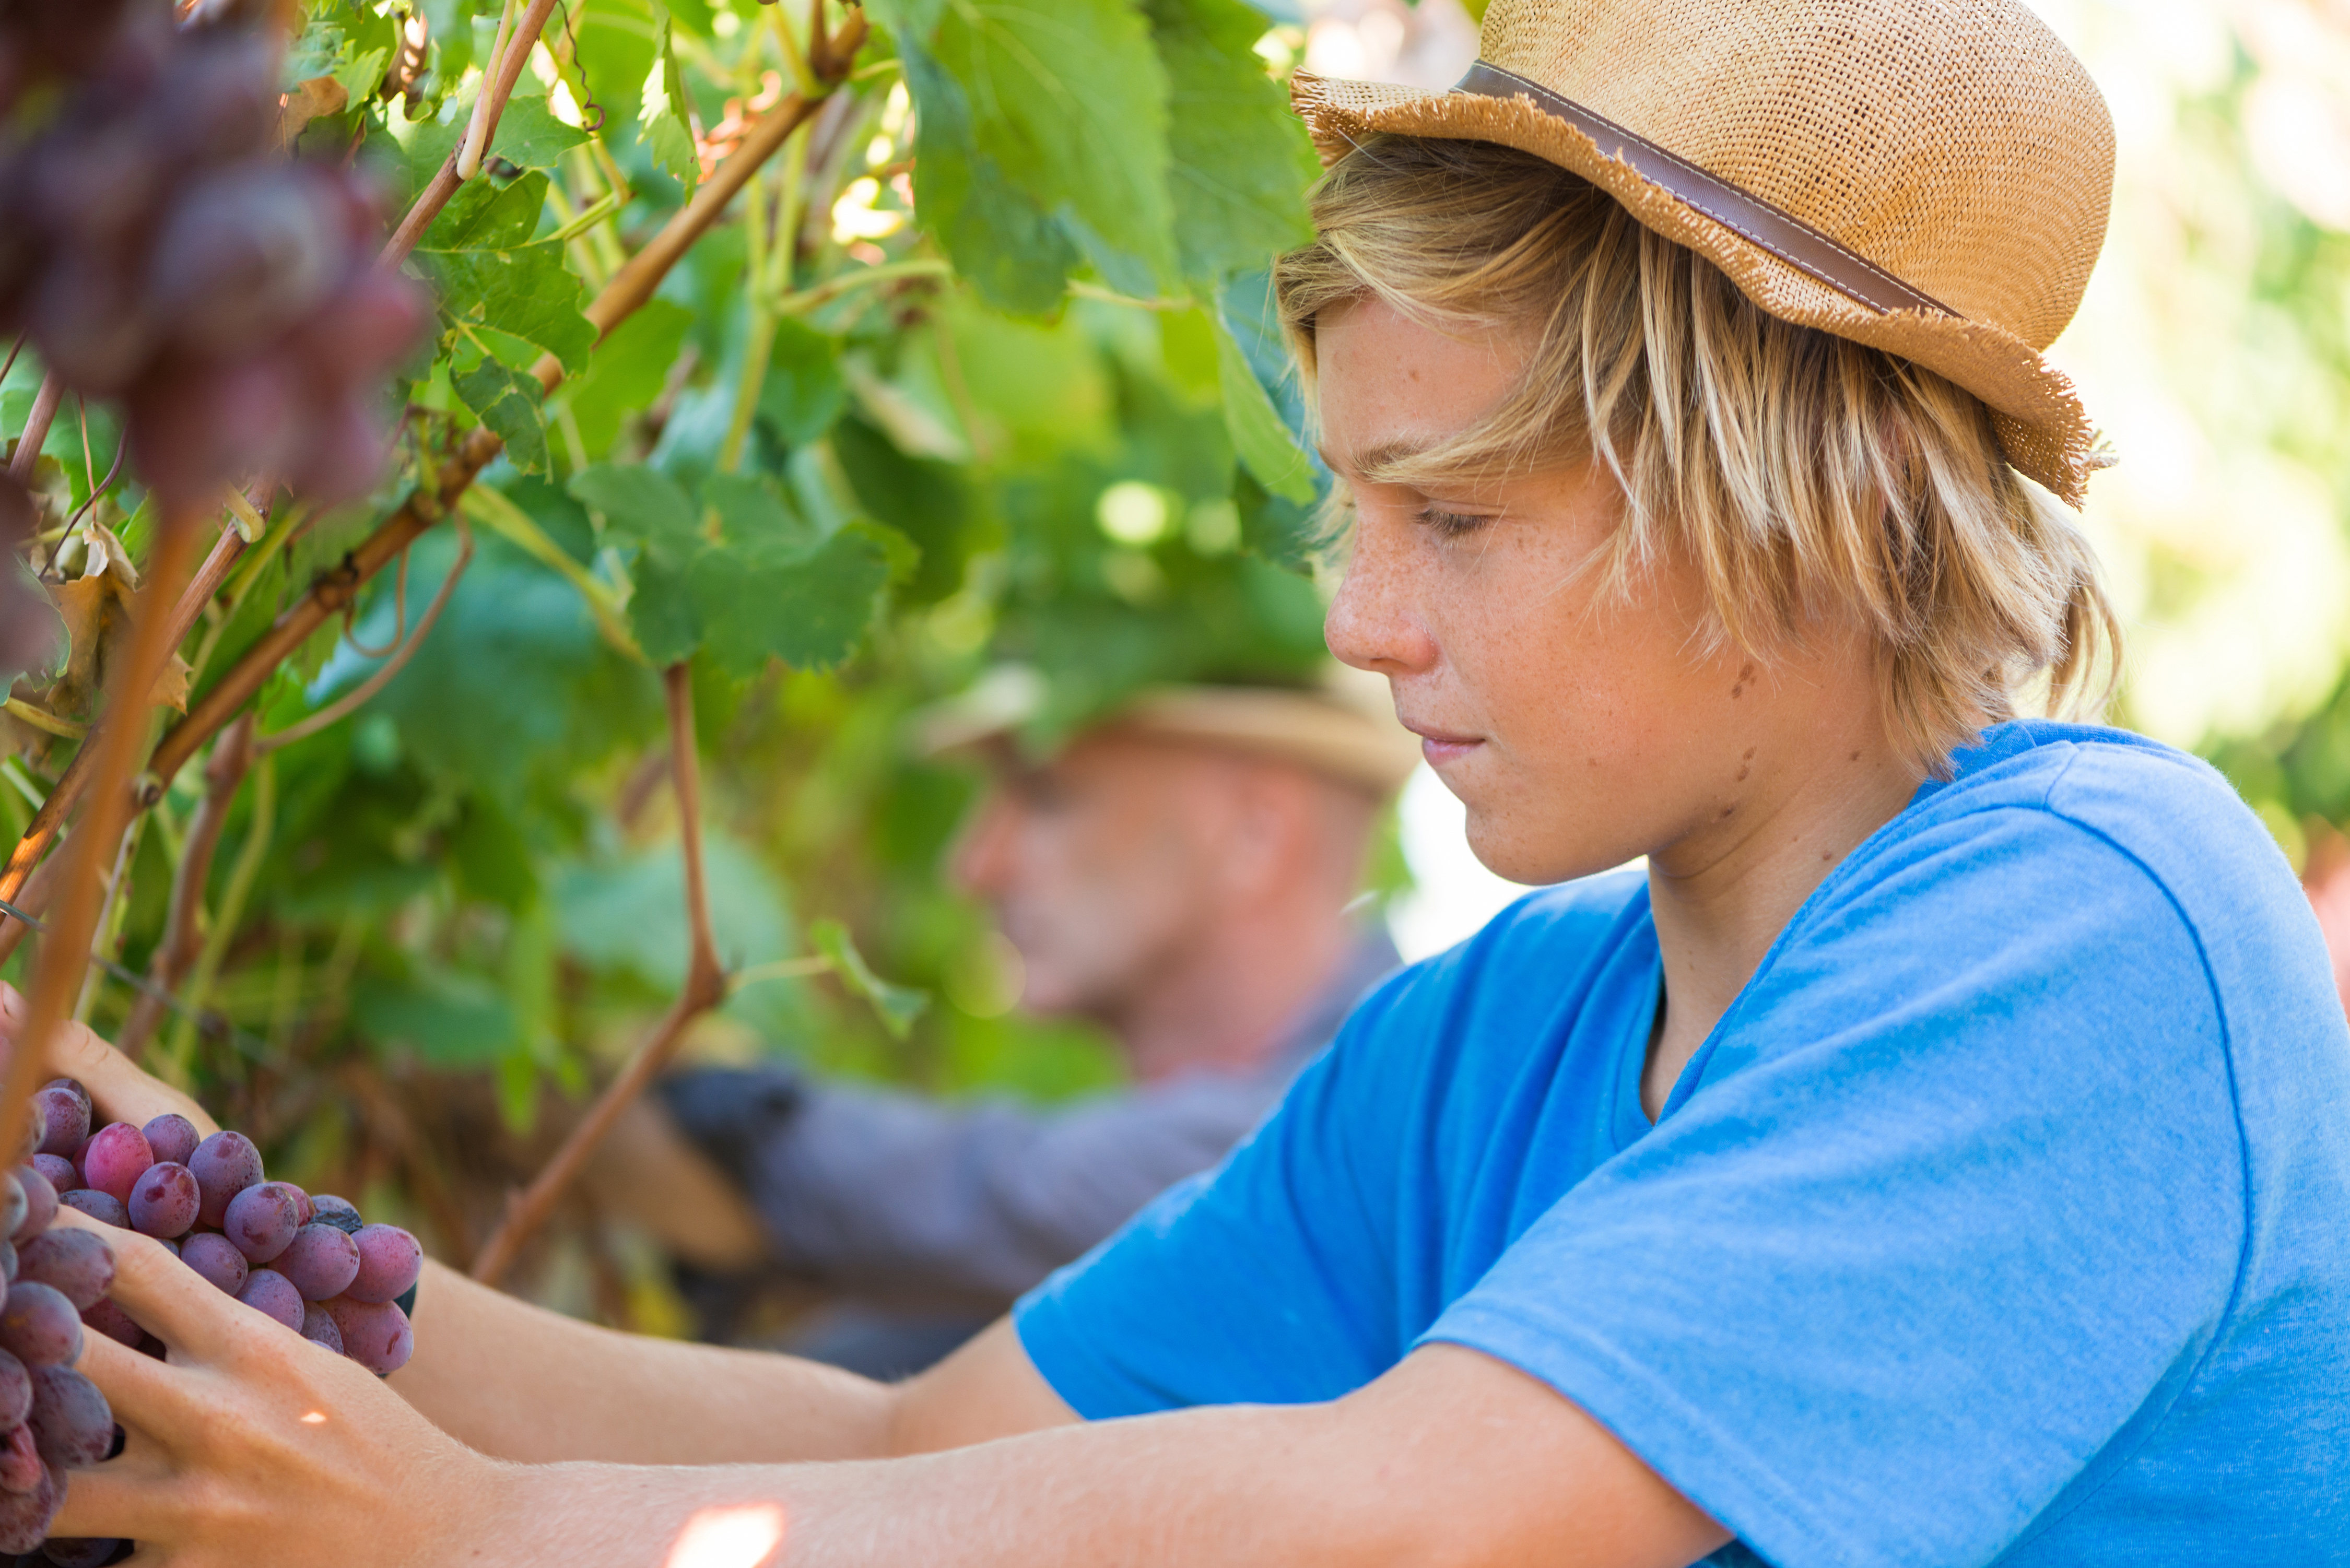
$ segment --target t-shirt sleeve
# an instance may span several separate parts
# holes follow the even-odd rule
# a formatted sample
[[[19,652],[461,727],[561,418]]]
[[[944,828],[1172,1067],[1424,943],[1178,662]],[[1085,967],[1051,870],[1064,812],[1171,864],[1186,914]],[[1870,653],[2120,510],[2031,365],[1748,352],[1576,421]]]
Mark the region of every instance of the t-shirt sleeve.
[[[1412,986],[1409,974],[1375,993],[1348,1022],[1332,1048],[1303,1073],[1275,1112],[1215,1169],[1180,1183],[1140,1211],[1118,1235],[1022,1299],[1014,1322],[1032,1363],[1074,1410],[1090,1420],[1217,1402],[1293,1403],[1336,1397],[1374,1377],[1401,1352],[1387,1258],[1392,1225],[1380,1197],[1389,1182],[1377,1154],[1393,1148],[1403,1108],[1375,1092],[1383,1060],[1404,1043],[1378,1026]]]
[[[2040,810],[1975,816],[1804,918],[1724,1020],[1650,1134],[1565,1194],[1421,1337],[1484,1351],[1555,1386],[1777,1568],[1990,1563],[2079,1492],[2179,1390],[2227,1307],[2245,1233],[2242,1157],[2222,1014],[2193,931],[2144,867],[2095,833]]]

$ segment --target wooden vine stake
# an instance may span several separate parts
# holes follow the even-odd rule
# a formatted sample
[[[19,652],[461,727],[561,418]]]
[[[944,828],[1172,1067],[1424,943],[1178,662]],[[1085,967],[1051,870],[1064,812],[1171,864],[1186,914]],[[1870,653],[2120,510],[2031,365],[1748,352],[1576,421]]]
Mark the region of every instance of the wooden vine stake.
[[[180,592],[191,571],[198,533],[195,513],[184,505],[168,505],[161,515],[145,580],[131,607],[132,633],[127,655],[114,671],[104,717],[84,749],[95,756],[89,774],[92,790],[89,810],[66,846],[57,910],[39,948],[28,1003],[28,1018],[11,1044],[0,1102],[0,1150],[17,1150],[26,1137],[32,1091],[47,1076],[44,1064],[50,1035],[67,1020],[83,981],[101,902],[101,880],[130,818],[130,782],[144,757],[152,691],[176,645],[169,638]]]
[[[504,1275],[525,1243],[542,1227],[563,1194],[620,1114],[636,1100],[669,1060],[692,1023],[725,999],[727,980],[716,950],[708,905],[702,842],[698,763],[690,671],[681,662],[665,669],[664,684],[669,720],[671,774],[678,804],[690,940],[688,972],[681,992],[526,1189],[509,1196],[505,1215],[475,1258],[471,1272],[475,1280],[494,1284]]]

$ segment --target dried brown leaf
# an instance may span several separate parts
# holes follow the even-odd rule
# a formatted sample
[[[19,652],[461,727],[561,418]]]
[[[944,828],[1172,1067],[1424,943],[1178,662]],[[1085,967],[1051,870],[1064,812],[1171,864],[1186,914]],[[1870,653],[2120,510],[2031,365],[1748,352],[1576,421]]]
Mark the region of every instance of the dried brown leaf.
[[[341,113],[348,105],[348,91],[332,77],[321,76],[304,80],[283,97],[276,138],[280,148],[290,145],[311,121],[318,117]]]

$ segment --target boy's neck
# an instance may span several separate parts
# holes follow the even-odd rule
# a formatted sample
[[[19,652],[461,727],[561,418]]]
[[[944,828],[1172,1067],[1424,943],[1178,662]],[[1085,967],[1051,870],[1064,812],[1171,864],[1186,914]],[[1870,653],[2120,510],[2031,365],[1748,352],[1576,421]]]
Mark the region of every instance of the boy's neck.
[[[1653,1120],[1683,1069],[1752,975],[1774,940],[1813,889],[1868,836],[1900,811],[1915,793],[1920,778],[1878,731],[1874,713],[1865,711],[1866,718],[1791,738],[1778,764],[1762,768],[1735,820],[1709,826],[1648,857],[1651,905],[1662,958],[1664,983],[1642,1085],[1642,1105]]]

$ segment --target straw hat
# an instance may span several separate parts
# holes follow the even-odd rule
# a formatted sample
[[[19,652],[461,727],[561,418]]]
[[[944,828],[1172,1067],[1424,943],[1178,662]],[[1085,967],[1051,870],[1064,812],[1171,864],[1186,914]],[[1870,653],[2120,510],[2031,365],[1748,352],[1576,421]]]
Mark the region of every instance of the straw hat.
[[[1480,61],[1451,93],[1297,75],[1292,94],[1327,163],[1370,131],[1493,141],[1546,158],[1600,186],[1647,226],[1706,255],[1768,314],[1901,355],[1946,377],[1985,400],[2012,465],[2075,507],[2100,457],[2095,430],[2070,381],[2040,357],[2076,311],[2107,226],[2115,143],[2106,103],[2081,64],[2020,0],[1494,0],[1482,25]]]
[[[1090,727],[1211,746],[1295,763],[1382,798],[1399,789],[1420,758],[1419,741],[1394,719],[1383,680],[1335,669],[1319,687],[1171,685],[1141,691]],[[914,747],[924,755],[941,756],[1007,742],[1045,707],[1049,693],[1043,674],[1025,665],[1000,665],[962,693],[914,714],[911,725]]]

